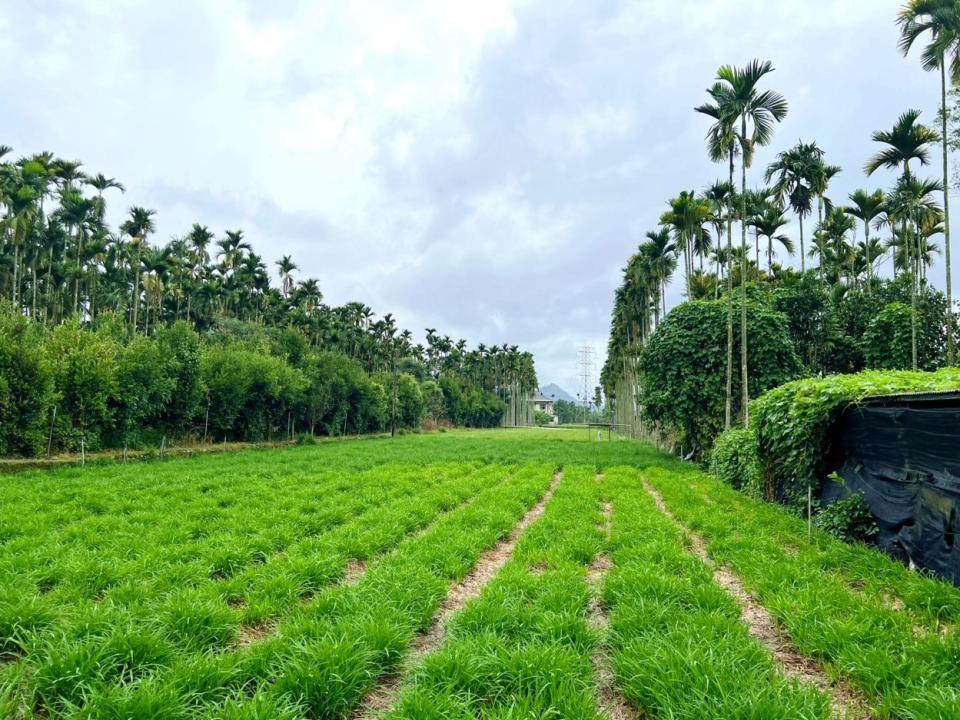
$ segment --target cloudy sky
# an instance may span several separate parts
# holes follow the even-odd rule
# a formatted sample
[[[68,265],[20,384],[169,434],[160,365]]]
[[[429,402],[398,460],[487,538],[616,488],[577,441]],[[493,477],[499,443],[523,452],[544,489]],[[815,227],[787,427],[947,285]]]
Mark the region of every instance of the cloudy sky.
[[[756,169],[797,140],[816,140],[843,170],[830,191],[839,203],[856,187],[886,187],[891,176],[864,177],[860,168],[871,153],[870,131],[889,127],[904,108],[915,107],[932,123],[939,95],[937,78],[897,52],[893,20],[901,0],[790,0],[482,1],[168,0],[0,0],[0,64],[7,69],[1,98],[2,142],[25,154],[47,149],[125,182],[128,194],[113,203],[114,221],[133,203],[157,209],[159,239],[182,233],[196,220],[219,231],[240,227],[267,261],[292,253],[304,275],[318,278],[329,303],[362,300],[379,313],[392,312],[420,337],[427,326],[474,343],[517,343],[535,353],[541,380],[576,390],[576,347],[593,344],[602,363],[612,296],[625,260],[662,212],[667,198],[684,189],[701,189],[724,172],[704,157],[705,118],[694,113],[720,64],[770,58],[777,68],[767,85],[786,94],[791,108],[771,147],[758,154]],[[942,285],[942,264],[930,276]],[[668,302],[680,301],[677,281]]]

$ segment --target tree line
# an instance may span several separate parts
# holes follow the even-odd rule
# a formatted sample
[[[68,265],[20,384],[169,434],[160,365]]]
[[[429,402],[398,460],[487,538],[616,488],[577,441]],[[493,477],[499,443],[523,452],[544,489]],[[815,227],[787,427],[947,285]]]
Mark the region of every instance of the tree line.
[[[843,169],[830,163],[817,142],[803,141],[778,153],[762,172],[763,185],[751,188],[747,180],[758,150],[772,143],[776,126],[789,112],[786,98],[763,85],[774,68],[771,62],[755,60],[743,67],[723,66],[707,91],[708,101],[694,109],[711,121],[706,134],[708,158],[725,166],[727,176],[700,191],[686,189],[668,201],[657,228],[649,232],[625,266],[623,281],[615,293],[607,358],[601,378],[607,397],[614,400],[616,421],[633,425],[645,416],[656,423],[644,403],[645,352],[667,313],[665,298],[667,285],[682,271],[686,301],[722,302],[726,333],[716,351],[724,356],[720,391],[723,402],[723,427],[749,426],[749,400],[765,388],[752,379],[750,309],[759,306],[804,316],[788,315],[782,341],[790,343],[809,373],[856,371],[868,367],[930,369],[955,362],[957,326],[953,300],[949,210],[949,152],[960,136],[948,123],[960,116],[956,91],[952,93],[954,108],[948,106],[948,84],[960,84],[960,3],[956,0],[910,0],[898,14],[899,48],[906,56],[923,37],[922,67],[940,74],[940,109],[936,128],[923,124],[919,110],[905,110],[891,128],[872,133],[878,150],[864,164],[866,178],[885,168],[899,171],[892,188],[859,188],[841,203],[830,197],[831,180]],[[945,294],[928,283],[927,271],[942,250],[946,267]],[[939,150],[943,177],[923,178],[919,169],[932,163]],[[799,254],[799,271],[778,261]],[[799,230],[795,238],[784,232],[794,216]],[[892,278],[882,277],[878,269],[890,262]],[[703,310],[701,320],[716,321],[715,313]]]
[[[36,454],[50,448],[75,449],[133,445],[163,437],[256,440],[306,433],[345,434],[420,426],[421,422],[485,427],[532,422],[526,399],[537,386],[533,356],[514,345],[475,346],[427,327],[424,343],[414,343],[411,331],[399,328],[390,312],[379,318],[362,302],[326,305],[317,279],[298,277],[298,265],[286,254],[274,263],[279,282],[273,283],[266,263],[240,229],[217,234],[199,223],[165,243],[154,243],[155,211],[134,205],[115,229],[105,220],[108,198],[125,190],[121,183],[102,174],[88,175],[80,162],[63,160],[48,152],[11,159],[10,147],[0,146],[0,377],[0,454]]]

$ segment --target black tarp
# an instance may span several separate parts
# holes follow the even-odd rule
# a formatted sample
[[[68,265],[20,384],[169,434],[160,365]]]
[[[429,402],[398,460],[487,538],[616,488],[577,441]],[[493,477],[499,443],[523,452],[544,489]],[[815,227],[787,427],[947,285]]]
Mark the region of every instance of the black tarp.
[[[825,504],[861,490],[868,506],[876,517],[879,529],[878,544],[893,555],[927,569],[960,586],[960,429],[960,393],[933,393],[928,395],[894,396],[874,399],[846,408],[834,429],[835,456],[830,464],[844,481],[843,486],[827,478],[821,486],[821,502]]]

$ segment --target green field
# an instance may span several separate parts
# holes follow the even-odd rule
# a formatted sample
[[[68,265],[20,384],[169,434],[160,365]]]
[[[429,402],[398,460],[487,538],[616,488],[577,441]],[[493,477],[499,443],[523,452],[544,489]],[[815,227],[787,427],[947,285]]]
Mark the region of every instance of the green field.
[[[597,718],[609,713],[611,697],[646,718],[829,718],[833,692],[784,675],[776,657],[751,635],[735,598],[718,585],[680,526],[657,508],[642,479],[658,491],[677,520],[702,537],[713,561],[735,572],[798,650],[859,698],[855,713],[884,718],[960,718],[960,590],[909,571],[870,549],[843,545],[817,532],[808,543],[804,523],[732,491],[649,446],[629,440],[598,441],[584,430],[506,430],[439,433],[223,454],[157,462],[77,467],[0,477],[0,716],[15,718],[349,718]],[[503,555],[498,571],[477,581],[493,550]],[[438,641],[425,643],[444,608],[451,612]],[[452,598],[469,583],[476,591],[451,611]],[[376,712],[364,704],[379,691],[386,699]]]

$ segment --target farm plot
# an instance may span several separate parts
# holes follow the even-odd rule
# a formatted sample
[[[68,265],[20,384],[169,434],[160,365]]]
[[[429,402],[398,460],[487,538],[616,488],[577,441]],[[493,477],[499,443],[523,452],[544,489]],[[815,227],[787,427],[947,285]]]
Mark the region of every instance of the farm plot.
[[[822,664],[828,673],[855,686],[864,694],[876,717],[942,720],[960,717],[960,632],[956,629],[960,610],[960,589],[910,570],[889,558],[866,547],[843,544],[815,530],[809,542],[805,523],[770,505],[758,503],[692,470],[681,473],[650,469],[644,473],[677,517],[705,539],[710,554],[718,563],[728,565],[772,615],[798,651]]]
[[[635,442],[588,443],[584,434],[508,431],[366,441],[128,466],[91,467],[0,478],[0,714],[3,718],[342,719],[669,718],[952,718],[956,716],[957,621],[960,591],[903,568],[869,549],[842,545],[816,532],[809,543],[802,522],[708,480],[674,459]],[[791,648],[796,667],[754,625],[765,616],[771,633]]]

